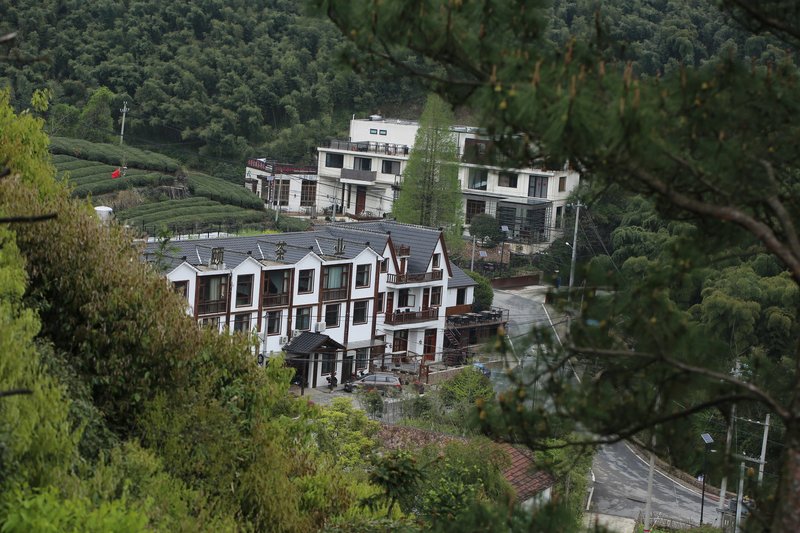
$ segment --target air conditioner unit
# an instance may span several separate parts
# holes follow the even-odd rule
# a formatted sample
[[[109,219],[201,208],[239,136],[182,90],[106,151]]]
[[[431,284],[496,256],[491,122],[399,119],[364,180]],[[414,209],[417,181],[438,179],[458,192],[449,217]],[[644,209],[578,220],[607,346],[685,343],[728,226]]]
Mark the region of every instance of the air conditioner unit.
[[[287,336],[281,336],[283,337],[279,337],[279,344],[282,346],[288,343],[289,339]]]
[[[292,331],[292,337],[296,337],[303,333],[303,330],[296,329]]]
[[[323,333],[326,329],[326,325],[324,321],[320,321],[322,322],[316,322],[314,325],[314,331],[319,333]]]

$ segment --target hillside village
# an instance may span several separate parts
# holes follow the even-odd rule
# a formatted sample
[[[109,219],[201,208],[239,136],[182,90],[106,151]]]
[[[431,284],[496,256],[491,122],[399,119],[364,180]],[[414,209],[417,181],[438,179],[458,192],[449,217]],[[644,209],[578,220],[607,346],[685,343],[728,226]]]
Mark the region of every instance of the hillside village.
[[[47,3],[19,0],[0,19],[0,483],[0,531],[171,531],[360,532],[606,531],[625,533],[792,531],[800,528],[800,343],[800,254],[797,138],[800,121],[800,19],[792,3],[611,0],[597,5],[576,0],[412,3],[367,0],[131,2]]]

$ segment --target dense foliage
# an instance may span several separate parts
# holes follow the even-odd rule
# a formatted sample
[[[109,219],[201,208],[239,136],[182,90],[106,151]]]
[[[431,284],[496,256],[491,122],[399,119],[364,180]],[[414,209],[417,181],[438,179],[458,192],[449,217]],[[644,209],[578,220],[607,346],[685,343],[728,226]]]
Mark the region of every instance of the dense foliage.
[[[284,160],[312,159],[314,147],[343,127],[352,111],[370,112],[383,105],[421,99],[416,89],[403,77],[388,77],[366,80],[340,68],[334,60],[343,40],[331,23],[302,15],[297,2],[282,0],[247,2],[225,2],[209,0],[187,4],[140,0],[125,3],[43,2],[25,0],[5,6],[0,32],[18,31],[18,37],[9,53],[13,57],[49,56],[50,61],[26,65],[11,62],[0,65],[0,78],[11,85],[13,106],[21,109],[27,107],[34,89],[49,87],[55,96],[47,121],[56,135],[85,135],[96,141],[106,141],[118,132],[118,109],[127,101],[126,141],[158,144],[179,154],[181,146],[208,157],[200,167],[209,168],[215,164],[240,165],[242,157],[257,152]],[[101,87],[107,87],[107,94],[94,96]]]
[[[644,218],[645,230],[628,226],[615,235],[631,251],[611,293],[587,292],[580,300],[584,320],[575,320],[563,351],[541,332],[539,353],[552,357],[539,367],[539,379],[519,380],[518,393],[502,399],[498,416],[509,423],[504,434],[535,444],[551,433],[553,417],[611,441],[655,427],[660,445],[681,456],[696,448],[691,414],[730,413],[731,408],[771,412],[783,427],[780,477],[760,495],[758,519],[765,529],[790,530],[800,525],[800,416],[798,406],[797,286],[800,281],[800,245],[797,177],[800,167],[795,142],[800,115],[797,70],[791,60],[800,38],[796,8],[783,4],[725,0],[737,13],[778,32],[790,48],[784,60],[760,66],[761,55],[747,51],[750,61],[733,52],[704,60],[686,48],[685,36],[677,34],[676,50],[687,59],[681,67],[666,65],[660,76],[637,76],[652,69],[628,62],[623,50],[610,41],[603,20],[588,32],[577,31],[562,44],[549,41],[547,2],[460,3],[438,2],[433,6],[327,0],[317,2],[359,49],[348,57],[364,66],[375,62],[409,69],[404,59],[409,49],[436,63],[444,74],[427,78],[431,85],[451,101],[477,110],[488,131],[497,134],[502,151],[524,166],[534,159],[570,160],[581,172],[592,196],[615,185],[624,191],[646,195],[662,220]],[[591,370],[582,380],[570,379],[573,356]],[[541,384],[549,400],[532,405],[524,398]],[[658,11],[670,2],[630,2],[623,5]],[[721,455],[720,462],[730,465],[733,457]],[[680,19],[678,11],[660,10]]]

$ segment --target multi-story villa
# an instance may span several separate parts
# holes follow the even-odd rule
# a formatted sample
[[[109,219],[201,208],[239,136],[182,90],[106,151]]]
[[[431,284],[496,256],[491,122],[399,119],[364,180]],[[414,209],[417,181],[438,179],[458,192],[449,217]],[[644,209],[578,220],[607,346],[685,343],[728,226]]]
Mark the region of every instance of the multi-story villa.
[[[323,384],[320,380],[334,372],[342,380],[367,367],[389,367],[404,360],[441,361],[448,350],[455,351],[496,331],[497,326],[508,320],[508,311],[497,309],[472,314],[474,281],[449,260],[442,231],[386,221],[332,224],[305,232],[177,241],[171,242],[167,258],[156,243],[149,244],[145,256],[163,266],[168,280],[187,300],[187,312],[201,324],[215,329],[255,333],[259,337],[259,358],[284,351],[311,387]]]

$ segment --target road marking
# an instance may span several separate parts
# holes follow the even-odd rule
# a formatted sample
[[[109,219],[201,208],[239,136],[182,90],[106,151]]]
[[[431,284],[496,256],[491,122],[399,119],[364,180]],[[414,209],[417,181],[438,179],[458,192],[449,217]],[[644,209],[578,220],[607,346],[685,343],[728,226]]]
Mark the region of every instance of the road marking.
[[[697,491],[665,473],[660,471],[658,468],[654,468],[654,471],[658,473],[665,478],[673,483],[673,484],[678,485],[689,492],[696,495],[701,495],[701,492]],[[626,448],[638,459],[649,468],[649,462],[640,456],[638,454],[627,442],[623,442]],[[708,496],[705,498],[708,499]]]

